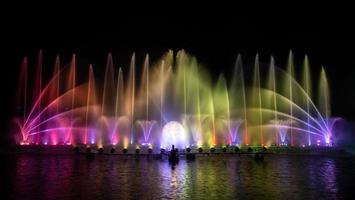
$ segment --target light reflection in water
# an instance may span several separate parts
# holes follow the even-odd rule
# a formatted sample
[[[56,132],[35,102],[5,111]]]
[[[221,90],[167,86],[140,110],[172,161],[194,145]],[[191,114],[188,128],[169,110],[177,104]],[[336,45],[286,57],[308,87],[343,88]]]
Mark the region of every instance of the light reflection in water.
[[[312,199],[316,198],[323,199],[345,198],[352,190],[350,182],[354,179],[354,159],[316,157],[280,156],[267,156],[264,162],[258,163],[247,156],[224,157],[220,156],[200,157],[192,162],[182,159],[178,164],[173,166],[166,161],[155,160],[144,157],[139,158],[111,156],[98,156],[93,160],[86,160],[83,156],[65,155],[61,156],[45,155],[29,155],[28,154],[5,157],[5,169],[12,170],[12,173],[3,173],[7,170],[0,172],[9,187],[7,195],[14,199],[28,198],[33,199],[140,199],[242,199],[249,198],[258,199],[262,198],[267,199]]]

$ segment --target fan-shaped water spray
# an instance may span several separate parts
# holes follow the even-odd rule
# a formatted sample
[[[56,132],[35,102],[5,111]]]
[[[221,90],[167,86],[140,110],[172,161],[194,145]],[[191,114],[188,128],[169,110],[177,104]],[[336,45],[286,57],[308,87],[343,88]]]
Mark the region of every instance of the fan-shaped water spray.
[[[170,126],[176,127],[184,133],[183,146],[210,147],[228,145],[250,145],[254,146],[273,145],[309,145],[316,144],[329,146],[335,143],[332,127],[337,119],[331,118],[329,88],[325,70],[322,68],[319,80],[318,99],[313,100],[309,61],[306,55],[300,80],[296,79],[297,72],[292,53],[290,52],[286,67],[277,67],[272,56],[268,65],[263,65],[256,56],[254,64],[254,71],[245,73],[242,60],[239,54],[231,76],[220,74],[217,79],[193,57],[182,50],[175,55],[171,50],[155,62],[150,63],[148,54],[145,58],[142,67],[136,65],[135,53],[133,54],[128,68],[118,68],[113,61],[112,55],[108,54],[103,80],[94,74],[94,65],[88,68],[87,79],[76,71],[87,67],[78,65],[74,54],[68,67],[61,66],[59,56],[55,60],[52,76],[48,82],[42,83],[42,52],[39,53],[35,77],[28,77],[31,64],[24,58],[21,69],[17,102],[17,108],[23,111],[16,117],[22,144],[52,144],[93,145],[100,147],[110,145],[126,147],[148,144],[157,148],[164,146],[170,136]],[[171,121],[176,121],[176,123],[166,126]],[[253,77],[251,81],[244,77]],[[34,88],[27,88],[32,83]],[[33,99],[28,97],[32,93]]]

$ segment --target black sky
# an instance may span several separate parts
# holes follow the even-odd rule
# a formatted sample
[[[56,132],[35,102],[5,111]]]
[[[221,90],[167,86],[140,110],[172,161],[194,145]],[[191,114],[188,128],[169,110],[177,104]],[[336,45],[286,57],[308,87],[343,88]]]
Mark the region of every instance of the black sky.
[[[160,7],[149,8],[139,4],[127,7],[119,6],[112,7],[108,5],[87,9],[84,5],[70,9],[52,4],[45,8],[27,9],[25,5],[15,5],[11,7],[12,14],[2,14],[1,75],[2,102],[3,102],[1,130],[6,130],[6,125],[11,118],[13,102],[19,67],[22,59],[26,54],[33,65],[39,49],[43,49],[46,67],[52,67],[55,55],[59,53],[64,63],[69,62],[72,53],[76,53],[79,58],[87,60],[98,67],[104,66],[106,54],[112,52],[119,65],[127,65],[132,52],[135,51],[142,61],[145,53],[150,53],[151,57],[156,58],[169,49],[178,50],[182,48],[194,55],[213,73],[218,73],[230,70],[233,66],[237,54],[241,53],[245,63],[252,63],[257,52],[260,56],[262,62],[268,62],[270,55],[274,56],[278,65],[283,66],[286,62],[288,53],[291,48],[298,63],[302,62],[304,54],[308,54],[313,69],[316,73],[323,64],[328,72],[331,87],[333,114],[349,120],[355,120],[355,78],[355,34],[351,29],[355,24],[351,12],[347,9],[331,6],[326,9],[319,7],[308,7],[307,3],[294,8],[292,4],[282,8],[275,7],[271,8],[250,6],[245,8],[238,4],[221,6],[181,4],[177,3]]]

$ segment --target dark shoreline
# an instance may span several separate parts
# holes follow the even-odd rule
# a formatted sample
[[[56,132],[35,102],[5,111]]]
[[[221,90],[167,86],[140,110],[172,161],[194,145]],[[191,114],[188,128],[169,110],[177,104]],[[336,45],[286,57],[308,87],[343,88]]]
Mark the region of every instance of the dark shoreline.
[[[180,151],[179,154],[180,156],[184,156],[188,154],[193,154],[197,157],[222,157],[239,156],[259,154],[267,155],[296,156],[310,156],[345,157],[355,157],[355,155],[349,152],[344,149],[333,147],[317,147],[313,148],[291,147],[286,148],[282,147],[270,147],[265,151],[259,150],[262,148],[255,147],[252,152],[248,152],[246,148],[241,148],[240,152],[235,152],[230,149],[230,150],[226,152],[222,152],[222,149],[216,149],[216,152],[210,152],[210,149],[204,149],[204,152],[197,152],[197,150],[193,151],[189,153],[184,151]],[[79,151],[75,151],[73,147],[68,145],[46,146],[39,146],[26,145],[22,146],[16,146],[16,148],[9,149],[8,151],[1,151],[0,155],[23,154],[46,155],[86,155],[85,148],[81,147]],[[161,153],[148,153],[147,150],[142,149],[141,153],[135,153],[133,149],[129,149],[127,153],[123,153],[122,151],[118,151],[114,153],[110,153],[108,149],[101,153],[95,150],[90,153],[100,156],[130,157],[155,157],[161,155]]]

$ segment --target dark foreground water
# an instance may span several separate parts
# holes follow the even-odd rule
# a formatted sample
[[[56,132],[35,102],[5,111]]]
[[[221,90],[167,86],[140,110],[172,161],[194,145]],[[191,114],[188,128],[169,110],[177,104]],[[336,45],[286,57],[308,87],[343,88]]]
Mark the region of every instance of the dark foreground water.
[[[175,167],[171,166],[167,161],[149,160],[143,156],[139,159],[103,155],[98,156],[93,160],[86,160],[84,156],[76,155],[49,155],[14,154],[10,155],[1,155],[1,199],[5,198],[16,199],[140,199],[320,199],[355,199],[350,193],[355,193],[355,158],[340,158],[309,156],[285,156],[279,155],[267,156],[264,162],[255,162],[251,157],[245,156],[225,157],[221,156],[213,157],[199,157],[194,161],[181,160]]]

